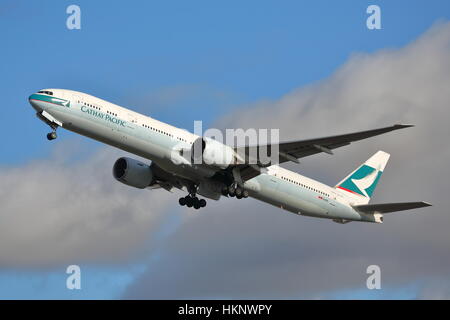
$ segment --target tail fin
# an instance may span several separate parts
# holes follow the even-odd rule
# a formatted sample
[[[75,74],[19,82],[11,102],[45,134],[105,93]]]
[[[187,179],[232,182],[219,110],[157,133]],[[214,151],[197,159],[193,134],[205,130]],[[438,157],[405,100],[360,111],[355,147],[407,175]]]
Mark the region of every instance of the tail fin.
[[[368,203],[383,172],[390,156],[387,152],[379,151],[369,159],[335,186],[336,190],[339,190],[345,197],[349,198],[355,204],[366,204]]]

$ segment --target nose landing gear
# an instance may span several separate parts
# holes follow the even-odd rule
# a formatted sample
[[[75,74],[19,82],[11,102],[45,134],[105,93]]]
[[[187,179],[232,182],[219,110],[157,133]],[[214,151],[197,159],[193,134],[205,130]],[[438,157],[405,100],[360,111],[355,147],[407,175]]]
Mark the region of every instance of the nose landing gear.
[[[57,134],[56,131],[58,127],[59,126],[53,123],[48,123],[50,127],[52,130],[53,131],[47,134],[47,139],[50,141],[55,140],[57,138]]]
[[[47,134],[47,139],[50,141],[54,140],[58,137],[57,136],[56,130],[53,131]]]

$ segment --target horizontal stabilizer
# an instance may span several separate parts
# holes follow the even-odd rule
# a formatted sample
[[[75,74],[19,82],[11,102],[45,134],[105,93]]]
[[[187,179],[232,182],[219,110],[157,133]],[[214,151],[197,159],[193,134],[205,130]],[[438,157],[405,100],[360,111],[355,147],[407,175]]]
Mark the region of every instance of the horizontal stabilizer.
[[[352,207],[356,210],[365,213],[388,213],[407,210],[414,209],[431,206],[431,204],[424,202],[407,202],[405,203],[391,203],[379,204],[357,205]]]

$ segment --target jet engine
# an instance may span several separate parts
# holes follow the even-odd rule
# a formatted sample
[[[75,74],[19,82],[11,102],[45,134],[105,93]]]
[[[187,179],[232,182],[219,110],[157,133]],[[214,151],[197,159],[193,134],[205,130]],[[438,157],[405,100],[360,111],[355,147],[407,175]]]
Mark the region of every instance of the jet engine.
[[[193,143],[191,153],[192,160],[193,164],[204,164],[217,167],[221,169],[225,169],[236,162],[236,153],[231,147],[221,143],[213,139],[205,137],[200,137]]]
[[[136,188],[143,189],[151,185],[155,182],[154,174],[151,168],[147,165],[137,160],[125,157],[121,157],[114,163],[113,170],[113,175],[116,180],[125,184]]]

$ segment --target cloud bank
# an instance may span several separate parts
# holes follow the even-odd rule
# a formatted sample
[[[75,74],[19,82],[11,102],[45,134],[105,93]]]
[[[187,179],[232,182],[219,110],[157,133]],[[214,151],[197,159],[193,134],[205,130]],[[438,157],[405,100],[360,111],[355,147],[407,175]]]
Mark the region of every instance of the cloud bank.
[[[38,267],[49,268],[61,265],[88,263],[126,262],[152,247],[152,237],[156,236],[166,220],[165,213],[174,201],[171,194],[160,190],[138,192],[114,180],[111,173],[113,163],[123,152],[105,148],[76,161],[69,161],[83,150],[77,149],[77,144],[65,141],[63,145],[58,145],[54,154],[49,159],[34,161],[22,167],[12,168],[0,168],[0,199],[1,206],[0,221],[0,268],[29,268]]]

